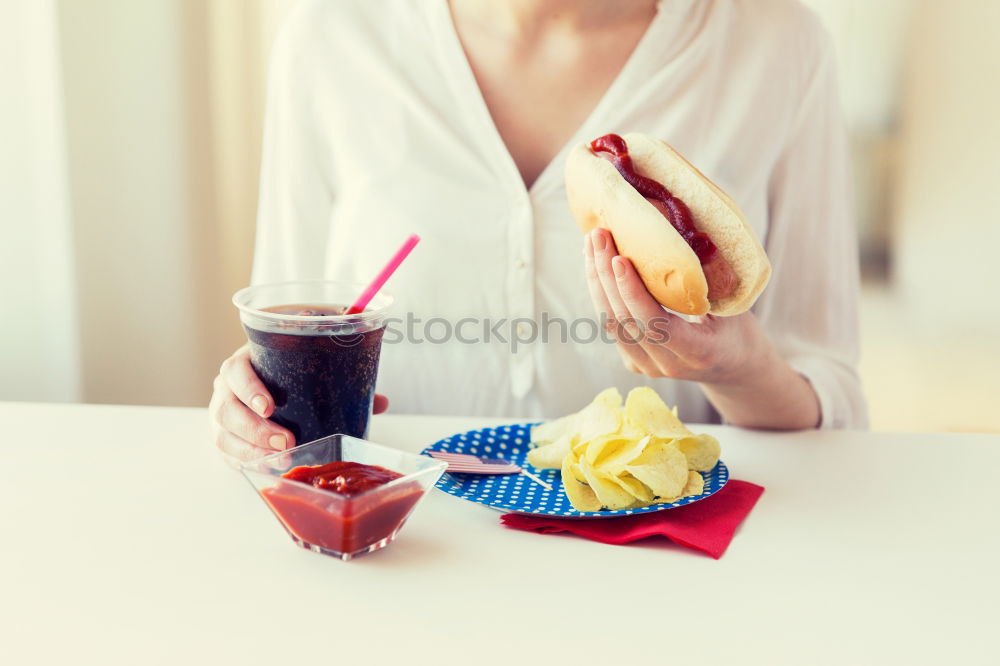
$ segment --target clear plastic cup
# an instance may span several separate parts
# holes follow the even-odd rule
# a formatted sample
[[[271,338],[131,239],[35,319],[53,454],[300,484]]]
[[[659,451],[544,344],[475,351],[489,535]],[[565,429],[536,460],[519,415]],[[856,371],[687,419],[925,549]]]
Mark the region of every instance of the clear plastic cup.
[[[387,310],[394,302],[390,295],[380,291],[362,313],[352,315],[342,314],[362,291],[365,285],[325,281],[303,281],[250,286],[237,292],[233,298],[249,341],[251,364],[273,397],[276,409],[270,419],[290,430],[300,445],[336,433],[362,438],[366,437],[371,413]]]

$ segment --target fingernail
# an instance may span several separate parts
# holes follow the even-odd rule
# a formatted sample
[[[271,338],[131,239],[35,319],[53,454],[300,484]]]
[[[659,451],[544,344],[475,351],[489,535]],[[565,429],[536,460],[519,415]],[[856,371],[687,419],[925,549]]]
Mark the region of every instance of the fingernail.
[[[600,231],[596,230],[591,233],[592,243],[595,250],[600,251],[604,251],[606,244],[604,236]]]
[[[267,399],[262,395],[255,395],[251,401],[251,405],[254,410],[255,411],[262,416],[264,416],[268,405]]]
[[[284,435],[280,434],[271,435],[268,441],[270,447],[276,450],[282,451],[287,448],[287,439]]]
[[[618,278],[622,278],[625,276],[626,270],[623,260],[619,257],[614,257],[611,262],[614,274]]]

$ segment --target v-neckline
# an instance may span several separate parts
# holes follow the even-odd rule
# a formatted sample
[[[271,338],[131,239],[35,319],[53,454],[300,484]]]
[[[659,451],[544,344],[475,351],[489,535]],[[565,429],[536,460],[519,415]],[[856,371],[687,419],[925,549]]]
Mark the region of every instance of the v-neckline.
[[[502,164],[511,187],[521,196],[529,197],[541,190],[551,181],[561,182],[561,174],[557,172],[569,151],[596,131],[604,117],[646,59],[646,54],[660,35],[660,25],[667,13],[663,5],[671,5],[678,0],[657,0],[656,12],[622,67],[581,124],[571,135],[569,139],[550,160],[530,185],[526,183],[493,118],[458,34],[447,0],[436,2],[439,14],[434,24],[438,27],[445,51],[442,55],[453,76],[454,94],[467,113],[477,118],[498,163]]]

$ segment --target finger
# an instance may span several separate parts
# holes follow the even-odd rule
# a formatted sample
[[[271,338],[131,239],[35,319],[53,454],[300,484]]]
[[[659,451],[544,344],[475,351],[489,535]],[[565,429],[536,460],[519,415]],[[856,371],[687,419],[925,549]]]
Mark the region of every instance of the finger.
[[[606,322],[614,319],[614,314],[598,275],[595,260],[592,234],[586,234],[584,246],[585,268],[589,294],[598,316]],[[608,331],[614,333],[614,327]]]
[[[594,262],[601,285],[615,319],[618,321],[618,336],[620,341],[634,346],[642,331],[629,311],[618,287],[618,280],[615,274],[612,260],[618,256],[618,250],[610,233],[603,229],[597,229],[594,233]]]
[[[591,298],[606,330],[616,340],[619,351],[627,368],[631,371],[646,374],[642,369],[649,369],[652,365],[645,351],[635,344],[633,338],[629,338],[613,309],[603,284],[598,274],[592,233],[587,235],[585,239],[585,263],[588,286]],[[605,234],[609,239],[611,234]]]
[[[273,413],[274,407],[273,399],[251,365],[248,348],[244,346],[225,361],[220,368],[220,373],[230,390],[246,405],[252,408],[254,412],[264,417],[268,417]]]
[[[612,259],[617,256],[617,250],[610,233],[603,229],[595,229],[591,234],[594,251],[594,260],[596,273],[613,317],[624,326],[625,330],[634,340],[637,332],[632,324],[631,318],[618,289],[617,281],[612,266]]]
[[[700,344],[697,326],[674,314],[668,312],[651,296],[631,262],[627,258],[618,256],[613,259],[613,270],[615,274],[618,290],[629,316],[639,324],[643,332],[640,338],[640,344],[648,352],[654,349],[667,350],[676,355],[682,355],[683,350],[688,350]]]
[[[585,239],[585,266],[589,293],[603,327],[617,342],[622,342],[622,330],[597,271],[592,234],[588,234]]]
[[[386,411],[388,407],[389,402],[386,396],[379,394],[375,394],[373,404],[373,413],[378,414]]]
[[[216,445],[231,466],[239,466],[232,463],[244,462],[253,460],[275,453],[270,449],[260,448],[228,431],[218,427],[216,431],[215,441]]]
[[[241,439],[259,448],[282,451],[294,446],[295,437],[290,431],[275,423],[258,415],[234,396],[230,399],[223,401],[218,410],[218,423],[223,429],[232,433]]]

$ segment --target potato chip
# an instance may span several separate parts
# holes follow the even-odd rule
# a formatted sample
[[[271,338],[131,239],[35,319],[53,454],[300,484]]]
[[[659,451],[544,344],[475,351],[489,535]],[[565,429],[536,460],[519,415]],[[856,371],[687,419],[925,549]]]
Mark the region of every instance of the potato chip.
[[[622,448],[631,445],[635,441],[618,433],[612,433],[597,437],[589,441],[581,441],[575,449],[577,453],[583,456],[589,464],[594,465],[599,463]]]
[[[527,453],[527,461],[536,468],[541,469],[560,469],[562,465],[562,459],[571,451],[572,435],[567,434],[562,436],[555,441],[547,445],[532,449]]]
[[[630,391],[625,402],[624,410],[627,423],[635,428],[648,434],[653,434],[663,438],[677,437],[690,434],[689,430],[684,426],[674,412],[667,406],[653,389],[648,387],[639,387]]]
[[[676,446],[687,458],[689,469],[700,471],[710,471],[716,464],[720,458],[721,448],[717,440],[708,434],[691,435],[674,440]]]
[[[688,474],[688,480],[683,490],[678,497],[658,498],[652,503],[672,503],[684,497],[695,495],[701,495],[704,491],[704,479],[698,472],[691,470]]]
[[[612,480],[614,476],[606,473],[599,468],[590,465],[584,458],[577,463],[579,469],[583,474],[587,483],[594,493],[602,506],[613,510],[631,507],[636,503],[636,497],[623,488],[619,484]]]
[[[614,387],[603,391],[586,407],[578,415],[578,437],[580,441],[588,441],[606,434],[617,433],[621,428],[623,421],[623,417],[621,409],[622,401],[620,393]]]
[[[687,458],[667,440],[653,438],[641,455],[623,469],[650,488],[657,497],[674,497],[680,494],[688,479]]]
[[[600,463],[610,469],[614,469],[619,472],[624,471],[624,466],[630,463],[638,457],[644,450],[649,443],[650,439],[648,435],[641,435],[632,441],[626,440],[624,445],[611,448],[604,453],[600,459]]]
[[[704,491],[704,479],[699,472],[691,470],[688,475],[688,480],[682,492],[682,497],[685,497],[693,495],[701,495]]]
[[[622,424],[621,408],[622,400],[619,392],[614,388],[604,390],[588,405],[580,411],[551,421],[533,426],[531,430],[531,445],[535,447],[544,447],[559,441],[564,437],[570,437],[572,443],[578,442],[583,432],[585,441],[598,436],[617,432]],[[586,419],[585,425],[580,423]]]
[[[635,498],[639,506],[646,505],[653,502],[655,496],[651,490],[644,484],[627,472],[624,472],[619,475],[611,475],[610,478]]]
[[[566,436],[571,436],[575,434],[577,430],[577,423],[576,425],[577,414],[571,414],[552,421],[536,425],[531,428],[531,444],[537,446],[543,446],[557,441]]]
[[[600,500],[590,486],[578,480],[573,469],[576,465],[575,457],[571,454],[564,457],[561,470],[561,477],[565,493],[573,507],[578,511],[584,512],[599,511],[602,507]]]
[[[587,480],[580,467],[579,462],[579,457],[571,455],[567,456],[571,463],[570,468],[571,473],[578,482],[586,484]]]

